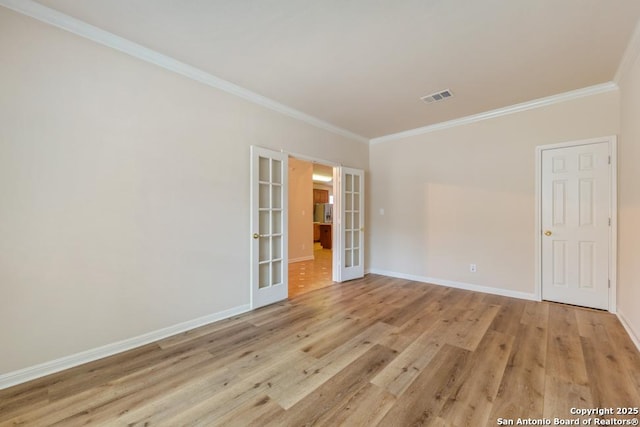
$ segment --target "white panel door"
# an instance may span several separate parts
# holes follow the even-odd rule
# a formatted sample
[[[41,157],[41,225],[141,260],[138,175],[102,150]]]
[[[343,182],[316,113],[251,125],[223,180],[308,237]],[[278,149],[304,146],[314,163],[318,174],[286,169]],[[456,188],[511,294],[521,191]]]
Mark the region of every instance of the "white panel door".
[[[251,151],[251,265],[250,273],[251,277],[251,307],[256,308],[288,298],[287,237],[287,186],[288,158],[286,154],[252,146]]]
[[[340,258],[340,275],[339,282],[364,277],[364,171],[342,167],[340,171],[341,195],[339,203],[341,223],[339,224]]]
[[[541,195],[542,255],[542,298],[547,300],[601,309],[609,309],[609,258],[611,187],[609,142],[591,144],[543,150],[542,155]]]

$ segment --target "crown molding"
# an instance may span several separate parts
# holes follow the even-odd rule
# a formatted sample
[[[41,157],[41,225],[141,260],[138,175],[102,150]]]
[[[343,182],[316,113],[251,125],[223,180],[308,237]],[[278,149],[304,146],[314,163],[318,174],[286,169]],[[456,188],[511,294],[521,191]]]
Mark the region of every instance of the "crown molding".
[[[613,91],[618,89],[617,83],[612,82],[605,83],[546,97],[509,106],[485,112],[431,125],[374,138],[370,140],[370,144],[374,144],[393,141],[454,127],[494,118],[563,102],[592,95]]]
[[[321,129],[368,144],[369,139],[357,134],[329,123],[222,79],[197,68],[121,37],[38,3],[32,0],[0,0],[0,5],[17,12],[111,48],[201,83],[234,95],[271,110],[301,121]]]
[[[633,66],[634,62],[640,53],[640,20],[636,25],[636,26],[624,53],[613,80],[616,84],[620,85],[621,81]]]

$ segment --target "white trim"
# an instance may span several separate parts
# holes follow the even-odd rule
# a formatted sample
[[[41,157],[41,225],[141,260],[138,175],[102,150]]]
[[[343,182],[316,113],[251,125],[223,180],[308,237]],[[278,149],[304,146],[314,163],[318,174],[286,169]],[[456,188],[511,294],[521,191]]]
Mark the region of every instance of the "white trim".
[[[414,129],[371,139],[369,144],[374,144],[393,141],[454,127],[494,118],[541,107],[555,104],[579,98],[612,91],[617,90],[618,86],[613,82],[605,83],[533,100],[485,112]]]
[[[630,338],[640,352],[640,334],[637,334],[633,329],[623,314],[623,313],[620,312],[616,313],[616,314],[620,322],[626,331]]]
[[[288,261],[289,264],[294,263],[313,260],[316,258],[312,255],[310,256],[301,257],[290,259]]]
[[[158,66],[188,78],[239,97],[261,106],[327,131],[368,144],[369,139],[362,136],[324,121],[249,90],[217,77],[204,71],[104,30],[45,6],[32,0],[0,0],[0,5],[17,12],[119,51],[144,61]]]
[[[535,285],[535,295],[542,301],[542,248],[541,235],[542,231],[541,214],[542,203],[541,196],[541,183],[542,175],[541,170],[542,152],[546,150],[607,142],[609,146],[609,154],[611,158],[610,177],[610,216],[611,220],[609,246],[609,277],[611,284],[609,291],[609,312],[616,313],[617,309],[617,190],[617,139],[616,135],[603,137],[537,146],[535,150],[536,163],[535,184]]]
[[[385,270],[374,269],[370,269],[370,273],[391,277],[404,279],[453,288],[496,295],[521,299],[528,300],[537,301],[535,294],[479,285],[442,279],[436,278],[413,275]]]
[[[246,304],[181,323],[134,337],[50,361],[15,371],[0,375],[0,390],[64,370],[126,351],[196,328],[249,311],[249,305]]]
[[[613,80],[615,83],[620,84],[622,80],[632,67],[636,59],[640,53],[640,20],[636,25],[635,29],[626,48]]]

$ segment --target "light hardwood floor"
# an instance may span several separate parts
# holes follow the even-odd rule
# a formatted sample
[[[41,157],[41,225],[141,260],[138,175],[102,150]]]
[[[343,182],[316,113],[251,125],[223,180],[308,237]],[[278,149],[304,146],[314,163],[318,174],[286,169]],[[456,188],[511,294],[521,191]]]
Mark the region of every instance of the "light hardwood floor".
[[[498,418],[543,417],[576,418],[569,413],[570,408],[636,407],[640,405],[640,355],[615,317],[608,313],[549,303],[538,303],[371,275],[363,279],[320,289],[274,305],[16,387],[0,391],[0,425],[150,425],[297,426],[301,425],[396,426],[432,425],[443,426],[495,426]]]

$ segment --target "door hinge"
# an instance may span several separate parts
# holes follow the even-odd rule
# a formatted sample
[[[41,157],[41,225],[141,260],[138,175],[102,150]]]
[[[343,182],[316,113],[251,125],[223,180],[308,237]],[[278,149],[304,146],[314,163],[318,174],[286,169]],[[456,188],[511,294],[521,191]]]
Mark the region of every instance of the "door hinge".
[[[608,225],[611,226],[611,218],[609,218],[608,221]]]
[[[608,288],[612,287],[611,286],[611,282],[609,278],[608,283]]]
[[[608,156],[608,164],[611,164],[611,156]]]

